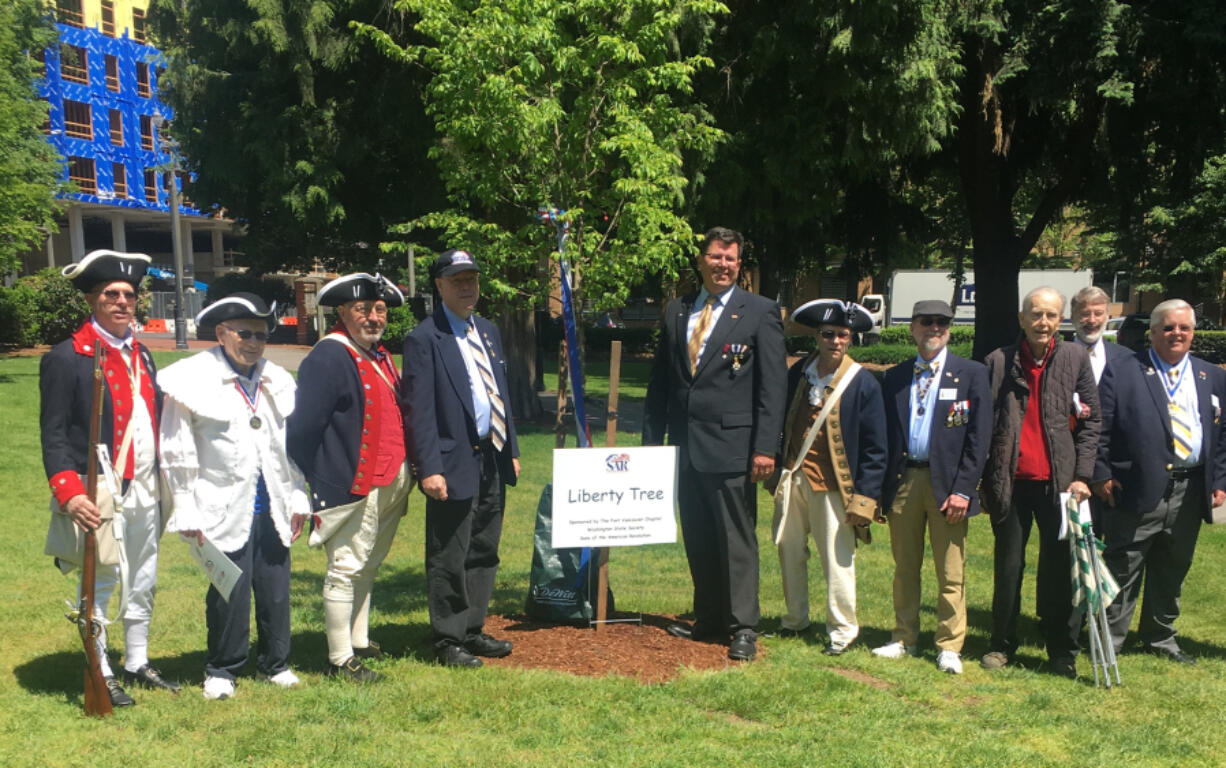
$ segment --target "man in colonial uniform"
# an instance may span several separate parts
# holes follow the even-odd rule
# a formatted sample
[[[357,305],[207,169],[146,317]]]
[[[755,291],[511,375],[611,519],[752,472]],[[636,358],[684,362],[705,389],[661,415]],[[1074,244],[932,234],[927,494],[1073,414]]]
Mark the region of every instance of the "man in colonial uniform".
[[[125,642],[125,661],[121,675],[124,684],[178,691],[180,685],[164,679],[148,662],[147,647],[156,577],[158,541],[161,530],[157,477],[156,442],[160,395],[155,383],[156,369],[148,349],[134,339],[133,327],[139,284],[151,259],[145,255],[99,250],[62,271],[84,295],[92,314],[69,339],[59,343],[43,357],[40,366],[40,418],[43,461],[55,502],[82,529],[96,529],[108,518],[118,543],[118,565],[98,565],[96,581],[97,614],[105,617],[110,596],[120,587],[120,610]],[[103,405],[101,441],[108,451],[114,472],[100,472],[100,476],[111,475],[114,484],[105,481],[114,503],[97,506],[89,501],[81,476],[87,471],[92,395],[95,350],[102,350],[101,364],[106,384]],[[100,634],[98,653],[112,705],[120,708],[134,703],[114,675],[105,652],[106,632]]]
[[[400,406],[400,377],[387,350],[379,343],[387,324],[387,308],[403,305],[404,296],[396,286],[378,274],[355,273],[332,280],[317,294],[320,305],[337,307],[339,322],[309,353],[300,366],[296,403],[287,428],[288,452],[309,480],[314,518],[311,547],[325,546],[328,562],[323,591],[330,673],[361,682],[377,681],[381,676],[362,663],[382,656],[379,646],[368,638],[370,598],[376,572],[387,554],[401,518],[406,512],[410,478]]]
[[[220,345],[173,364],[162,371],[158,379],[164,394],[160,447],[161,464],[175,505],[167,528],[203,545],[206,538],[242,570],[226,596],[210,585],[206,597],[207,649],[203,695],[207,700],[228,699],[235,694],[235,680],[249,657],[252,592],[258,629],[257,668],[266,679],[280,687],[293,687],[300,681],[287,664],[290,647],[290,544],[297,538],[310,511],[304,476],[286,455],[285,420],[293,410],[296,386],[291,374],[262,356],[275,320],[275,304],[271,309],[255,294],[237,293],[212,303],[195,318],[199,328],[213,328]]]
[[[408,420],[410,451],[426,501],[426,565],[430,619],[437,661],[446,666],[481,667],[480,657],[500,658],[512,652],[511,642],[492,638],[483,629],[499,563],[498,555],[507,486],[515,485],[520,469],[514,420],[507,406],[508,393],[503,346],[497,327],[472,311],[479,299],[479,265],[466,250],[447,250],[436,259],[431,269],[437,301],[434,316],[424,319],[405,341],[405,412]]]
[[[806,303],[793,312],[792,321],[818,330],[818,350],[792,366],[788,373],[789,407],[785,418],[780,480],[776,492],[776,509],[773,527],[781,565],[786,612],[781,622],[781,635],[797,635],[809,627],[807,558],[810,532],[816,541],[827,583],[827,655],[842,655],[857,636],[854,557],[857,538],[868,539],[868,526],[877,518],[887,452],[886,422],[881,391],[876,379],[846,354],[853,333],[867,332],[873,324],[868,311],[856,303],[825,299]]]

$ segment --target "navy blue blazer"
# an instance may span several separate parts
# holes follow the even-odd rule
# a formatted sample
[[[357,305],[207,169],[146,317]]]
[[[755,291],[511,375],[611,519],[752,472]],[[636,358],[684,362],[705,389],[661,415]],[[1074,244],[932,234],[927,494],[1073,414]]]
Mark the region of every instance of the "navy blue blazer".
[[[310,485],[312,509],[329,508],[359,500],[369,493],[369,478],[359,476],[360,459],[373,455],[379,431],[387,425],[397,426],[394,416],[381,414],[381,400],[373,398],[370,415],[366,413],[365,382],[347,346],[335,341],[320,340],[300,363],[294,411],[288,416],[286,438],[288,454],[303,472]],[[372,380],[370,386],[384,386]]]
[[[786,410],[784,375],[787,363],[780,309],[774,301],[735,287],[710,334],[695,373],[691,375],[687,339],[688,320],[698,292],[670,301],[663,314],[661,331],[646,394],[642,445],[661,445],[667,435],[670,444],[681,446],[695,470],[706,473],[748,473],[753,455],[776,456]],[[736,344],[744,351],[731,351]]]
[[[969,498],[968,517],[979,512],[978,485],[986,462],[992,425],[992,401],[986,366],[946,352],[945,364],[933,386],[938,389],[929,436],[929,459],[933,494],[938,507],[950,494],[957,493]],[[882,498],[883,512],[888,512],[898,491],[904,471],[910,432],[911,404],[911,389],[914,378],[913,359],[890,368],[886,373],[883,382],[889,444],[889,456]],[[951,425],[946,422],[955,404],[960,402],[969,403],[964,424]],[[952,390],[953,397],[942,396]]]
[[[1174,459],[1167,397],[1161,376],[1152,365],[1147,348],[1114,368],[1111,378],[1104,377],[1100,392],[1103,405],[1103,425],[1094,477],[1096,483],[1112,478],[1120,485],[1114,492],[1115,512],[1142,515],[1155,509],[1164,494]],[[1226,370],[1190,355],[1191,371],[1197,392],[1203,437],[1201,454],[1204,467],[1205,498],[1204,519],[1210,520],[1213,489],[1226,489],[1226,433],[1221,426],[1221,408],[1226,402]]]
[[[887,442],[886,417],[881,388],[873,374],[867,370],[860,370],[852,379],[840,398],[839,421],[851,473],[854,493],[881,501],[888,449]],[[786,402],[790,404],[804,378],[804,369],[811,359],[811,355],[792,365],[788,372]],[[778,463],[787,458],[780,455]],[[782,445],[781,452],[786,450],[786,445]]]
[[[402,402],[406,428],[406,445],[410,460],[419,479],[441,473],[446,480],[449,498],[458,499],[472,498],[478,494],[480,475],[480,448],[468,371],[440,302],[434,315],[423,320],[404,341]],[[506,358],[498,329],[488,319],[474,315],[476,328],[486,345],[497,386],[507,410],[507,440],[497,458],[502,481],[507,485],[516,485],[516,479],[511,460],[519,455],[506,375]]]

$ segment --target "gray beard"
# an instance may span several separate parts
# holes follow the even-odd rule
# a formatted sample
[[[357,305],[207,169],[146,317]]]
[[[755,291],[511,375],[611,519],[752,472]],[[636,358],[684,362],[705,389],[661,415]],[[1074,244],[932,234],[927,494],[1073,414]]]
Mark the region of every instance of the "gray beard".
[[[1076,333],[1077,338],[1088,346],[1096,344],[1102,337],[1103,330],[1101,330],[1092,336],[1086,335],[1079,329]]]

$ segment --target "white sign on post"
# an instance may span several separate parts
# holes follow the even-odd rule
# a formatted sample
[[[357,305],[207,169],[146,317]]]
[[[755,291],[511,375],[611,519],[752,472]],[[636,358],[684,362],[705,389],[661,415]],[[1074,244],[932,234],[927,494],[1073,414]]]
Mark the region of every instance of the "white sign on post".
[[[677,479],[677,449],[673,446],[648,446],[644,447],[622,447],[555,449],[553,465],[553,513],[552,548],[630,546],[676,542],[675,510]]]

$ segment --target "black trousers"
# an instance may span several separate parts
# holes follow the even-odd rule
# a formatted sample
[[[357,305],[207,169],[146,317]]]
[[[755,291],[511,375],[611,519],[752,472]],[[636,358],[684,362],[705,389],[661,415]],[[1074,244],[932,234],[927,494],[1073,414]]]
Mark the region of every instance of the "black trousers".
[[[712,635],[756,629],[760,617],[759,602],[759,565],[756,526],[757,519],[756,484],[749,482],[747,474],[709,474],[695,471],[683,450],[680,460],[678,495],[683,538],[694,587],[693,610],[695,618],[695,633]]]
[[[1075,656],[1079,648],[1080,612],[1075,613],[1072,606],[1071,555],[1068,542],[1058,539],[1062,511],[1057,506],[1051,482],[1018,480],[1014,483],[1010,514],[1002,521],[992,523],[995,540],[993,627],[990,649],[1012,656],[1018,648],[1017,631],[1026,550],[1033,522],[1039,530],[1039,554],[1036,583],[1036,608],[1048,655],[1052,658]]]
[[[1202,520],[1202,512],[1207,507],[1203,475],[1197,474],[1190,478],[1170,481],[1163,498],[1154,510],[1143,514],[1114,513],[1104,516],[1105,542],[1104,561],[1120,588],[1119,594],[1106,611],[1115,650],[1122,648],[1139,595],[1144,587],[1139,633],[1141,641],[1149,647],[1171,651],[1179,651],[1174,623],[1180,612],[1179,602],[1183,582],[1191,566]]]
[[[233,587],[229,601],[224,600],[215,588],[210,586],[206,596],[207,649],[206,675],[234,680],[246,663],[249,656],[251,600],[254,592],[257,629],[257,669],[268,677],[287,669],[290,646],[290,551],[282,543],[269,514],[252,515],[252,528],[247,542],[241,549],[226,554],[243,572]]]
[[[426,498],[426,517],[425,556],[428,586],[428,601],[433,640],[436,648],[462,644],[465,640],[481,633],[494,587],[499,561],[498,551],[505,504],[505,488],[498,470],[494,449],[488,441],[483,441],[481,455],[481,471],[478,494],[474,498],[440,501]]]

